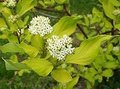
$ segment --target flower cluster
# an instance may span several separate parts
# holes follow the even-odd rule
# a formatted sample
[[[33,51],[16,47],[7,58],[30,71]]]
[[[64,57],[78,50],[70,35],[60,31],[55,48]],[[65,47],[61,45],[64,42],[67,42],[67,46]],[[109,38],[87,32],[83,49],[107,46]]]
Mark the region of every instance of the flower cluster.
[[[19,15],[10,15],[9,18],[9,22],[12,22],[13,23],[17,20],[18,16]]]
[[[9,7],[15,7],[16,5],[16,0],[6,0],[2,3],[6,6]]]
[[[50,24],[50,19],[48,17],[40,16],[36,16],[38,17],[34,17],[30,22],[30,25],[28,30],[33,34],[40,34],[42,36],[47,35],[45,34],[51,33],[53,29],[52,28]]]
[[[55,36],[53,36],[47,40],[48,45],[47,49],[48,49],[50,53],[53,57],[59,59],[57,60],[61,60],[65,59],[65,57],[69,54],[70,54],[74,51],[74,47],[73,49],[71,42],[72,44],[72,39],[66,35],[65,35],[61,38],[57,36],[53,35]]]

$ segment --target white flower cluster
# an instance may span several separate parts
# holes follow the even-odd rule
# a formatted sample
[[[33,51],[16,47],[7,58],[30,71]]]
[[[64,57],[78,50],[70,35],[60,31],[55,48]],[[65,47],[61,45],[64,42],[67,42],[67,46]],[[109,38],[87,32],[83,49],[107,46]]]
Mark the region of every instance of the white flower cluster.
[[[42,36],[47,35],[45,34],[51,33],[53,29],[50,24],[50,19],[48,17],[40,16],[36,16],[38,17],[34,17],[30,22],[30,25],[28,30],[33,34],[40,34]]]
[[[17,20],[18,16],[16,15],[10,15],[9,18],[9,22],[12,22],[13,23]]]
[[[69,54],[71,54],[74,50],[74,48],[72,48],[72,44],[70,43],[72,43],[72,39],[66,35],[65,35],[61,38],[57,36],[53,35],[55,36],[53,36],[47,40],[48,46],[47,48],[52,56],[55,58],[58,58],[56,59],[61,60],[65,59],[65,57]]]
[[[15,7],[16,5],[16,0],[6,0],[2,3],[6,6],[9,7]]]

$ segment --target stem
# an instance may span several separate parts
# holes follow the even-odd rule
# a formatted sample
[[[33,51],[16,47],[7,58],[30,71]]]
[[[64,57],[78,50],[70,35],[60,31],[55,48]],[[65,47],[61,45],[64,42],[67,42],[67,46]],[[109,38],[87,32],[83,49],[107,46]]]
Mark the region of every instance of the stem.
[[[111,31],[111,35],[114,35],[114,31],[115,32],[113,20],[111,20],[111,23],[113,27],[112,27]]]
[[[17,37],[19,45],[21,43],[19,34],[17,33],[19,32],[15,32],[16,37],[17,35]]]
[[[46,60],[47,59],[51,57],[51,55],[49,54],[44,58],[42,58]]]
[[[104,33],[101,34],[106,34],[111,33],[113,35],[120,35],[120,31],[116,29],[117,30],[113,30],[113,27],[111,31],[102,32]]]
[[[65,3],[63,6],[66,14],[69,16],[71,16],[70,12],[69,12],[67,7]]]
[[[88,37],[86,33],[84,31],[78,23],[77,26],[82,33],[87,40],[88,38]]]
[[[112,31],[107,31],[105,32],[101,33],[103,34],[112,33],[110,32]]]
[[[49,12],[61,13],[65,13],[64,12],[51,9],[46,9],[38,7],[34,7],[36,8],[34,9],[41,10]]]
[[[78,29],[80,30],[86,39],[88,39],[88,36],[87,35],[79,24],[77,24]],[[64,9],[67,15],[70,16],[71,16],[70,12],[68,10],[66,5],[64,3]]]

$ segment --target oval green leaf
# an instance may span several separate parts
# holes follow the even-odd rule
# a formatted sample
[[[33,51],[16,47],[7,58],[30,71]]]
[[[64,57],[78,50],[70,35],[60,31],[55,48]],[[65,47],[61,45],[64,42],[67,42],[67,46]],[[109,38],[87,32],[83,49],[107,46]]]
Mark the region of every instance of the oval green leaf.
[[[36,59],[32,59],[26,60],[22,63],[24,63],[35,72],[39,75],[42,76],[46,76],[52,71],[53,67],[52,62],[51,64],[48,60],[38,59],[40,58]]]
[[[94,59],[97,55],[98,54],[101,43],[103,41],[107,40],[111,38],[111,36],[105,35],[99,35],[101,36],[97,36],[84,41],[81,43],[80,47],[76,48],[74,54],[68,55],[66,59],[67,64],[68,63],[71,63],[85,65],[90,64]]]
[[[67,71],[64,69],[57,69],[53,71],[52,70],[51,74],[54,79],[59,82],[64,84],[65,83],[69,82],[69,80],[70,82],[72,78],[68,71]]]

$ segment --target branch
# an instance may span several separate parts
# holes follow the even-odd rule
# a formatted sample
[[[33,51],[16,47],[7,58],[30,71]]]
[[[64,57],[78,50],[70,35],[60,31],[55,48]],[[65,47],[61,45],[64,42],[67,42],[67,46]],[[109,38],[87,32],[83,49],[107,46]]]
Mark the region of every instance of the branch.
[[[77,26],[82,33],[87,40],[88,38],[88,37],[86,33],[84,31],[78,23]]]
[[[20,38],[19,33],[17,32],[14,33],[17,37],[19,45],[21,41]]]
[[[70,12],[69,12],[67,7],[66,4],[63,4],[64,9],[66,14],[69,16],[71,16]]]
[[[112,27],[111,31],[111,35],[114,35],[115,30],[114,27],[113,20],[111,20],[111,23],[113,27]]]
[[[113,30],[113,28],[111,31],[107,31],[100,34],[107,34],[111,33],[113,35],[120,35],[120,31],[116,29],[117,30]]]
[[[61,11],[60,11],[52,9],[47,9],[49,8],[46,9],[38,7],[34,7],[36,8],[34,9],[41,10],[49,12],[52,12],[61,13],[61,14],[65,12]]]
[[[86,39],[88,39],[88,36],[87,35],[79,24],[77,24],[78,29],[80,30]],[[64,3],[63,7],[64,5],[64,9],[67,15],[70,16],[71,16],[70,12],[68,10],[66,5]]]

